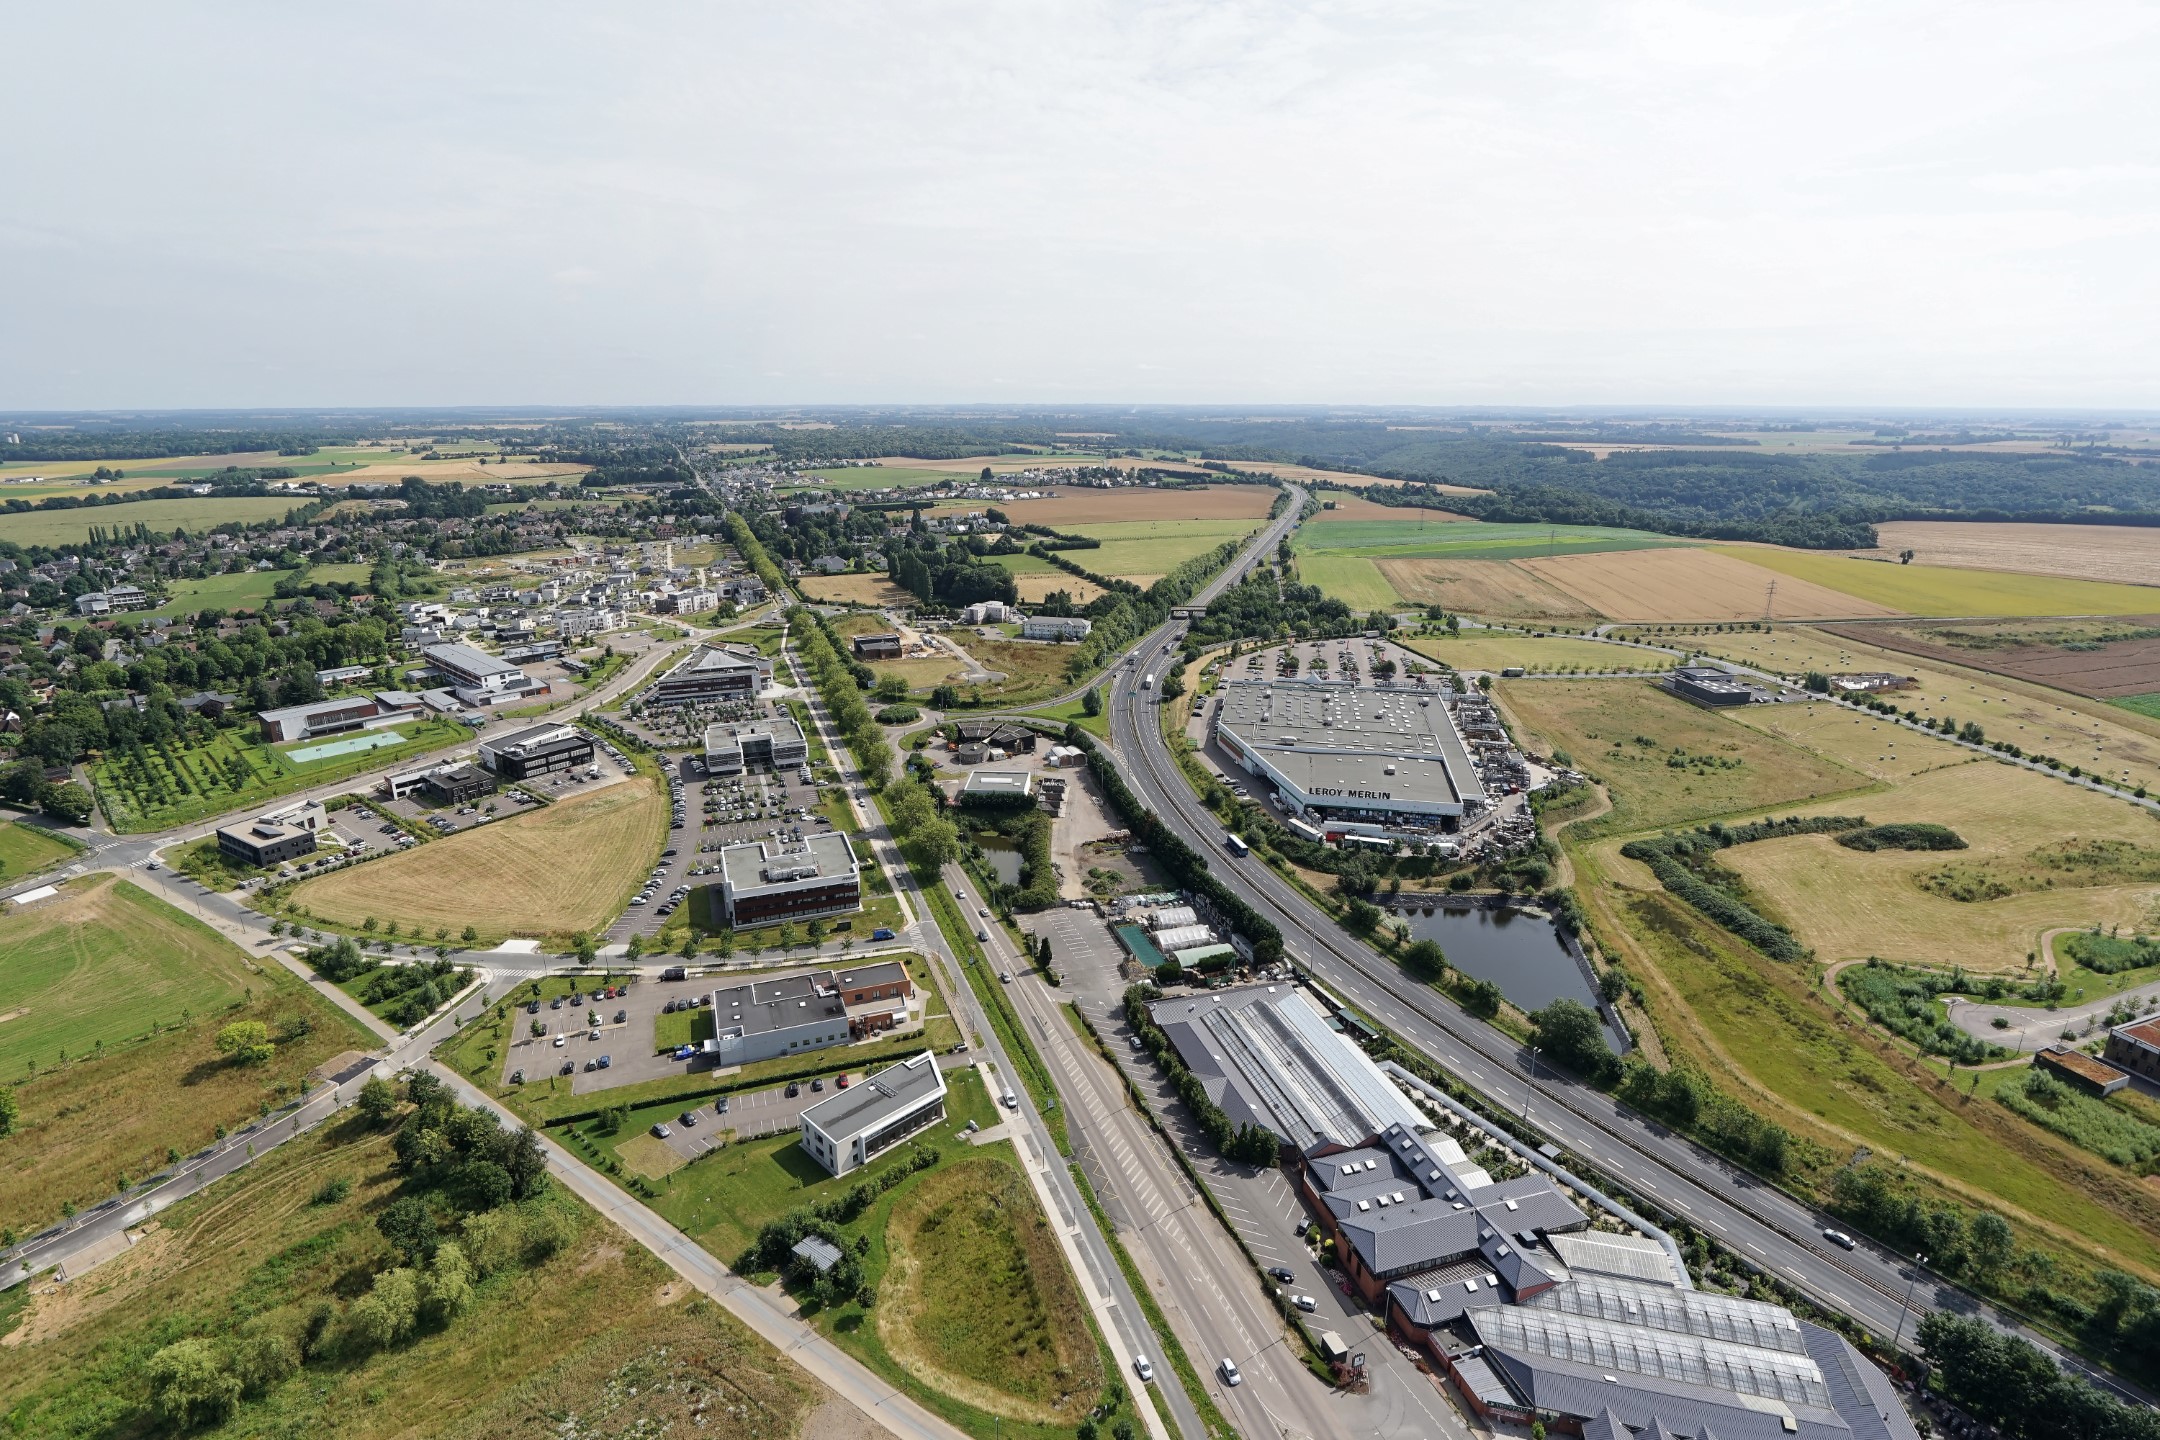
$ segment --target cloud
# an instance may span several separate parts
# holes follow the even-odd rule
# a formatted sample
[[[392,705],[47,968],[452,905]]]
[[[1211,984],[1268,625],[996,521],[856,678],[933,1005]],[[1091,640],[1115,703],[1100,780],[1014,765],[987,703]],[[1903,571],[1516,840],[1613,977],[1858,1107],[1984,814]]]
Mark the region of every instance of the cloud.
[[[2160,403],[2160,286],[2150,277],[2159,14],[2138,6],[1580,3],[946,3],[910,4],[376,7],[48,7],[19,21],[20,66],[0,100],[12,216],[0,229],[0,266],[16,283],[0,391],[13,406],[1058,399],[1111,401]]]

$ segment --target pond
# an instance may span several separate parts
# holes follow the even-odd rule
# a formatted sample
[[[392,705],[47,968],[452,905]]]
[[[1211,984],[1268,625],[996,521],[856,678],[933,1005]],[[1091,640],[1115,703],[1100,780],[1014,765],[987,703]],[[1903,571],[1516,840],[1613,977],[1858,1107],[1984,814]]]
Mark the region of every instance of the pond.
[[[1010,838],[993,832],[980,832],[971,837],[983,852],[986,862],[1001,884],[1020,885],[1023,856],[1020,846]]]
[[[1597,1009],[1598,998],[1580,964],[1565,947],[1552,921],[1524,911],[1486,909],[1456,910],[1436,909],[1427,915],[1421,907],[1400,906],[1390,913],[1408,925],[1412,939],[1433,939],[1443,948],[1450,965],[1470,976],[1495,982],[1509,1001],[1525,1011],[1534,1011],[1559,998],[1571,998]]]

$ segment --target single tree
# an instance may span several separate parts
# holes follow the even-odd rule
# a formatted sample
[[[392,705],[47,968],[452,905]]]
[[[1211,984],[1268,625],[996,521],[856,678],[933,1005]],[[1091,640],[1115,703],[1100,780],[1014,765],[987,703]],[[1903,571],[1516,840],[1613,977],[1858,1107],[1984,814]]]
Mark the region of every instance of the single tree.
[[[270,1038],[267,1025],[260,1021],[238,1021],[224,1026],[217,1034],[215,1043],[219,1052],[238,1065],[257,1066],[267,1064],[275,1055],[275,1046]]]

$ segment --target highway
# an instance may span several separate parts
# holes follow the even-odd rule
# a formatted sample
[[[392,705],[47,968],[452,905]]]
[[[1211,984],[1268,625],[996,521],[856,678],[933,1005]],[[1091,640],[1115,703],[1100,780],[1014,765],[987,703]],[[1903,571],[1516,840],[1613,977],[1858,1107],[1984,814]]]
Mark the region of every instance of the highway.
[[[2119,1394],[2150,1402],[2149,1397],[2003,1316],[1949,1282],[1911,1266],[1894,1252],[1865,1240],[1851,1253],[1832,1245],[1820,1233],[1837,1222],[1598,1091],[1535,1063],[1523,1045],[1463,1013],[1437,991],[1408,982],[1387,962],[1343,933],[1285,880],[1255,858],[1234,859],[1223,848],[1224,827],[1199,801],[1176,766],[1158,724],[1157,691],[1139,689],[1141,676],[1165,674],[1175,661],[1178,626],[1165,624],[1139,644],[1136,660],[1114,675],[1110,709],[1114,752],[1135,793],[1209,861],[1213,874],[1282,930],[1287,955],[1313,978],[1476,1089],[1499,1110],[1525,1117],[1556,1143],[1603,1171],[1614,1184],[1707,1231],[1748,1262],[1878,1335],[1910,1338],[1921,1314],[1934,1308],[1982,1315],[2055,1354],[2063,1364]]]

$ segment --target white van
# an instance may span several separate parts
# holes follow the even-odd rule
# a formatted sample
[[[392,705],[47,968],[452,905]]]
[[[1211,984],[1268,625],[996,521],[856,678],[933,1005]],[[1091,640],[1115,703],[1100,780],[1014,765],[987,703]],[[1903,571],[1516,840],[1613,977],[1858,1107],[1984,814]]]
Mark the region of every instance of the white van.
[[[1010,1088],[1006,1088],[1000,1098],[1000,1103],[1009,1110],[1017,1110],[1017,1098],[1015,1094]]]

